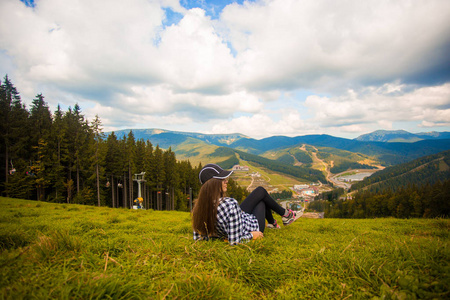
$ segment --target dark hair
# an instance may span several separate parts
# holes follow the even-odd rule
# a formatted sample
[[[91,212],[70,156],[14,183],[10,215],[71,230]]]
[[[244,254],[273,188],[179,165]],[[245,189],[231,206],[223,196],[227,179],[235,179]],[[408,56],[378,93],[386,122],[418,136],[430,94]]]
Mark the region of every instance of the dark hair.
[[[222,189],[222,180],[214,178],[212,178],[205,182],[202,186],[200,190],[198,198],[195,202],[192,213],[192,223],[193,229],[201,235],[210,237],[216,235],[216,230],[217,208],[219,204],[219,200],[225,195]]]

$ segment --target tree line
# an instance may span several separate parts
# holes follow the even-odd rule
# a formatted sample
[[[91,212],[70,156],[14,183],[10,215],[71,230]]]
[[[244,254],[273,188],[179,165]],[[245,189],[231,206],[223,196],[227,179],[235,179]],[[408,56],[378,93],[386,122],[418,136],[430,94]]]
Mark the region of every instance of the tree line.
[[[408,218],[425,218],[446,217],[450,216],[450,185],[450,180],[440,181],[433,184],[425,184],[418,186],[413,184],[405,187],[401,187],[394,191],[389,189],[379,192],[374,192],[367,190],[361,191],[357,193],[349,199],[345,200],[342,199],[322,200],[315,201],[309,204],[308,208],[313,210],[324,211],[327,218],[366,218],[385,217]]]
[[[290,190],[282,190],[284,191],[276,192],[270,194],[272,198],[276,200],[281,199],[279,200],[286,199],[291,199],[293,196],[293,192]]]
[[[2,196],[65,203],[74,203],[104,206],[130,208],[134,205],[141,204],[146,208],[176,210],[189,210],[192,198],[197,194],[200,187],[198,176],[201,164],[193,167],[189,161],[177,161],[175,154],[170,148],[165,150],[153,145],[150,141],[136,140],[132,132],[120,139],[113,132],[107,136],[103,133],[101,121],[98,115],[90,122],[84,117],[78,104],[64,112],[58,104],[57,111],[52,113],[42,94],[38,94],[32,102],[30,110],[23,104],[19,93],[6,75],[0,85],[0,161],[0,192]],[[144,203],[137,203],[139,180],[141,180],[141,195]]]

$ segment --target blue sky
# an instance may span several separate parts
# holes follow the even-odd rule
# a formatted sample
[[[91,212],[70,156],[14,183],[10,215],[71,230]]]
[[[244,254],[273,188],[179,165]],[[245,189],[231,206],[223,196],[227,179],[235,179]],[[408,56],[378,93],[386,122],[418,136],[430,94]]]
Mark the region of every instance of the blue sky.
[[[137,128],[151,128],[208,133],[242,133],[255,138],[279,135],[327,134],[351,138],[379,129],[390,130],[404,129],[411,132],[450,131],[450,0],[417,1],[401,0],[396,1],[266,0],[242,1],[114,0],[23,0],[1,0],[0,5],[0,73],[9,76],[21,94],[22,100],[29,105],[37,94],[42,93],[53,111],[59,103],[63,109],[78,103],[89,120],[98,114],[106,131]]]

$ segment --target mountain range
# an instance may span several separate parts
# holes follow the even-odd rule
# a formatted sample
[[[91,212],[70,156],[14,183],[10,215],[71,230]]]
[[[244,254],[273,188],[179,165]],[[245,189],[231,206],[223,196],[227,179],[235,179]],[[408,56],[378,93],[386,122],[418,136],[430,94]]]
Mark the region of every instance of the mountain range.
[[[404,131],[377,131],[352,139],[341,138],[323,134],[319,135],[308,135],[292,137],[280,136],[274,136],[261,139],[254,139],[238,133],[230,134],[208,134],[174,131],[159,129],[128,129],[113,132],[120,139],[128,136],[131,130],[136,140],[150,141],[153,145],[165,149],[171,149],[179,160],[188,160],[194,165],[212,163],[216,163],[227,169],[231,169],[235,165],[247,165],[262,172],[284,176],[285,180],[294,179],[303,182],[326,182],[328,177],[351,169],[380,169],[405,163],[444,151],[450,150],[450,137],[448,132],[439,132],[414,134]]]
[[[434,132],[436,131],[431,132],[411,133],[404,130],[386,131],[388,130],[378,130],[371,133],[365,134],[360,136],[355,139],[361,141],[391,142],[416,142],[421,140],[440,139],[450,139],[450,132]]]
[[[285,151],[290,148],[306,145],[331,148],[367,156],[375,160],[380,164],[386,166],[407,162],[424,156],[433,154],[450,149],[450,132],[437,132],[414,134],[403,131],[377,131],[352,139],[341,138],[323,134],[319,135],[309,135],[292,137],[276,136],[260,139],[254,139],[238,133],[230,134],[207,134],[187,132],[171,131],[160,129],[132,129],[135,139],[149,140],[154,145],[166,149],[170,147],[177,155],[178,159],[188,159],[195,162],[207,162],[211,156],[216,158],[214,162],[218,163],[217,158],[228,159],[233,155],[233,150],[237,150],[251,154],[262,156],[268,152]],[[121,138],[129,134],[130,129],[115,131],[116,137]],[[217,147],[225,147],[230,149],[218,150],[225,155],[217,157]],[[418,140],[414,142],[406,137],[413,137]],[[409,142],[399,142],[398,140],[407,141]]]

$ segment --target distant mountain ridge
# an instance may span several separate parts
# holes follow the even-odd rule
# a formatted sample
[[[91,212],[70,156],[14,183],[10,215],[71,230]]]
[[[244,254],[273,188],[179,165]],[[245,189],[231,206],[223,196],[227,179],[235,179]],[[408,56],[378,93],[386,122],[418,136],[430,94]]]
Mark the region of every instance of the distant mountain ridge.
[[[434,132],[411,133],[404,130],[396,130],[392,131],[384,130],[378,130],[373,132],[359,136],[355,140],[361,141],[388,142],[409,142],[407,143],[416,142],[421,140],[440,139],[450,139],[450,132]]]
[[[114,131],[117,137],[121,138],[128,135],[131,130],[135,138],[135,139],[139,139],[150,140],[154,144],[158,144],[160,147],[165,148],[172,147],[187,140],[188,137],[194,138],[207,143],[219,146],[226,146],[231,144],[235,142],[240,139],[247,138],[249,137],[239,133],[225,134],[208,134],[188,132],[172,131],[161,129],[125,129],[123,130]]]
[[[173,131],[162,129],[153,128],[151,129],[126,129],[114,131],[118,138],[125,136],[132,130],[136,139],[161,141],[160,146],[171,144],[176,144],[188,137],[192,137],[210,144],[221,146],[229,146],[233,148],[242,148],[246,150],[250,149],[254,152],[264,152],[271,149],[284,147],[307,141],[312,142],[317,142],[318,140],[341,144],[346,143],[352,139],[342,138],[324,134],[309,135],[292,137],[282,136],[273,136],[261,139],[254,139],[240,133],[224,134],[208,134],[189,132]],[[353,140],[363,142],[384,142],[411,143],[423,140],[433,140],[450,139],[450,132],[438,132],[434,131],[430,132],[413,133],[403,130],[377,130],[370,133],[361,135]],[[176,138],[172,143],[166,140]]]

